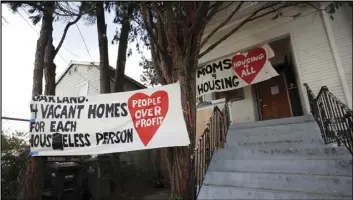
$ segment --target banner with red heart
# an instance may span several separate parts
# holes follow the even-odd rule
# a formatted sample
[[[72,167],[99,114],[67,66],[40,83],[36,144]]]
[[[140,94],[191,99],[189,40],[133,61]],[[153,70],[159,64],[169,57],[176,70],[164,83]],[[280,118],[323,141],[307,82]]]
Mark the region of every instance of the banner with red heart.
[[[240,78],[246,82],[246,83],[251,84],[252,82],[264,66],[267,60],[267,58],[266,51],[262,48],[256,48],[250,52],[248,52],[247,56],[245,56],[241,54],[235,55],[232,59],[233,68],[234,70]]]
[[[161,125],[168,111],[169,107],[169,99],[168,94],[165,90],[160,90],[155,92],[149,96],[143,93],[137,93],[131,96],[128,101],[128,108],[135,128],[143,144],[147,146]]]

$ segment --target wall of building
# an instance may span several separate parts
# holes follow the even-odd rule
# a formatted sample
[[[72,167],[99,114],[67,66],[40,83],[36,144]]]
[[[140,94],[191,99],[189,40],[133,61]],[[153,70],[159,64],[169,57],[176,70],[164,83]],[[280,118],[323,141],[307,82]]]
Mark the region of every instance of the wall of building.
[[[88,81],[88,96],[99,94],[100,87],[99,84],[99,71],[96,67],[92,66],[91,66],[74,65],[65,75],[57,85],[56,88],[56,95],[61,96],[76,96],[77,88],[77,86],[84,83]]]
[[[98,68],[94,66],[78,65],[74,65],[70,70],[62,79],[57,85],[56,88],[56,94],[60,96],[76,96],[77,86],[83,83],[88,82],[88,96],[90,96],[100,94],[100,77],[99,70]],[[140,89],[134,84],[128,81],[126,81],[124,85],[124,91],[130,91]],[[113,90],[114,86],[114,82],[111,82],[111,89]]]
[[[290,36],[290,44],[292,49],[294,65],[298,74],[298,84],[301,97],[303,104],[304,113],[308,113],[309,108],[306,93],[302,83],[308,83],[316,95],[320,88],[325,85],[329,87],[330,91],[341,100],[345,102],[343,91],[333,57],[332,53],[324,27],[322,18],[317,12],[310,8],[305,8],[301,11],[301,15],[295,19],[288,17],[281,17],[275,20],[270,19],[274,16],[270,16],[253,21],[244,26],[236,33],[227,39],[210,52],[200,59],[200,65],[209,62],[226,55],[254,47],[286,37]],[[245,99],[240,101],[234,102],[232,106],[232,111],[233,123],[247,121],[255,120],[254,113],[255,105],[249,88],[247,94]],[[216,41],[235,26],[237,22],[234,23],[221,30],[210,39],[203,49],[205,49]],[[300,10],[292,8],[282,12],[287,16],[293,15],[299,12]],[[205,35],[212,30],[209,28]]]
[[[345,5],[338,9],[333,15],[334,19],[330,21],[331,23],[333,33],[338,50],[338,54],[339,54],[342,66],[344,70],[350,91],[351,95],[352,93],[352,8],[345,4]]]
[[[233,102],[229,102],[230,120],[231,118],[232,123],[237,123],[255,121],[255,104],[253,100],[253,98],[254,98],[252,93],[251,86],[246,86],[248,87],[244,87],[244,100],[235,101]]]

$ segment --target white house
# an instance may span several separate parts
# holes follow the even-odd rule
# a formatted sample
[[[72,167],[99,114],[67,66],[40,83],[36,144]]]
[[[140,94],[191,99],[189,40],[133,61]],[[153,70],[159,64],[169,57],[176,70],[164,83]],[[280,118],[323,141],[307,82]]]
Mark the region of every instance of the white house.
[[[216,92],[204,95],[204,100],[214,102],[218,99],[227,98],[229,102],[230,116],[232,123],[238,123],[305,115],[310,112],[306,91],[303,85],[306,82],[316,95],[322,86],[327,86],[336,97],[351,108],[352,104],[352,8],[345,5],[336,11],[331,20],[329,15],[310,6],[302,8],[287,8],[279,18],[273,19],[272,15],[250,22],[203,57],[199,63],[200,67],[233,55],[239,52],[243,52],[268,43],[276,55],[269,60],[279,75],[268,80],[239,89],[225,92]],[[216,41],[229,31],[252,11],[259,7],[258,2],[247,2],[248,6],[240,12],[236,20],[229,23],[214,35],[204,46],[203,50]],[[208,35],[218,24],[226,18],[227,14],[233,10],[235,6],[231,6],[215,16],[206,28],[204,36]],[[317,7],[324,6],[323,3],[315,3]],[[287,17],[301,13],[297,18]]]
[[[100,76],[99,63],[82,62],[74,61],[70,61],[69,65],[62,75],[58,79],[56,82],[56,95],[61,96],[90,96],[100,94]],[[124,91],[129,91],[141,89],[146,88],[145,86],[133,79],[125,75]],[[110,66],[111,84],[111,89],[115,88],[114,87],[114,79],[115,69]]]
[[[96,95],[100,94],[100,74],[99,63],[92,62],[71,61],[66,69],[62,75],[57,79],[56,84],[56,95],[61,96],[89,96]],[[134,169],[133,173],[139,173],[144,170],[148,172],[148,174],[145,174],[146,178],[150,174],[154,175],[152,169],[146,170],[146,166],[152,162],[149,159],[149,152],[145,151],[133,151],[122,154],[120,158],[124,166],[127,164],[135,166],[130,169]],[[130,91],[142,89],[147,87],[133,79],[128,76],[125,76],[124,91]],[[111,89],[115,88],[114,87],[114,83],[115,69],[110,66]],[[109,177],[109,174],[101,174],[102,177]],[[96,157],[98,155],[92,155],[92,157]]]

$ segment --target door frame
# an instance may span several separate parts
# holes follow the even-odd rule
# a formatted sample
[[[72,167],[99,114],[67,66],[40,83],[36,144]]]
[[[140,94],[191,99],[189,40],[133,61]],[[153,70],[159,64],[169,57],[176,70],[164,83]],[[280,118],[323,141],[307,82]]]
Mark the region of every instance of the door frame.
[[[262,117],[262,111],[260,105],[259,99],[259,95],[258,84],[255,84],[254,90],[255,90],[254,92],[256,96],[255,98],[256,100],[256,105],[258,117],[259,121],[264,121]],[[288,91],[287,83],[285,73],[286,72],[282,71],[277,74],[281,75],[282,74],[283,79],[286,91],[287,101],[289,108],[291,116],[289,117],[293,117],[293,113],[292,109],[291,102]],[[273,66],[274,68],[277,66]],[[279,119],[281,119],[280,117]]]
[[[291,100],[289,94],[287,82],[286,77],[285,71],[282,71],[284,83],[286,91],[286,94],[288,102],[291,115],[292,118],[294,115],[293,113]],[[289,67],[288,65],[287,67]]]

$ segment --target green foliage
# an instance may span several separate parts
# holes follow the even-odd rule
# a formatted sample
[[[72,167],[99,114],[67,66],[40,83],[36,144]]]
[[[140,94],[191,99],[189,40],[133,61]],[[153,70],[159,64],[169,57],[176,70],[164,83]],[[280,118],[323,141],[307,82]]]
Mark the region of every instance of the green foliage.
[[[10,3],[6,3],[12,12],[15,13],[19,12],[20,10],[25,11],[29,14],[31,15],[28,17],[32,22],[35,25],[39,23],[42,17],[42,13],[41,11],[42,7],[40,4],[40,2],[37,2],[33,3],[33,6],[31,6],[23,2],[8,2]]]
[[[29,16],[28,18],[32,21],[33,25],[37,25],[41,20],[43,16],[43,12],[44,12],[47,6],[54,6],[54,16],[55,21],[71,21],[72,17],[77,16],[84,13],[88,13],[92,12],[93,8],[93,2],[80,2],[82,3],[76,2],[47,2],[43,1],[33,2],[11,2],[7,1],[2,3],[7,5],[14,13],[21,11],[25,11]],[[80,11],[83,10],[83,12]]]
[[[105,7],[106,11],[110,13],[114,12],[115,16],[113,22],[117,26],[115,34],[112,40],[112,44],[118,44],[120,39],[121,31],[121,27],[125,19],[130,21],[130,29],[128,39],[128,43],[136,43],[135,50],[140,54],[142,59],[139,64],[143,69],[142,75],[140,76],[140,80],[147,86],[154,86],[159,84],[159,81],[156,75],[152,61],[145,58],[143,54],[142,49],[144,47],[148,49],[150,48],[148,37],[143,22],[141,13],[141,9],[138,2],[130,2],[119,1],[114,2],[106,2]],[[127,55],[128,57],[132,55],[132,50],[130,47],[127,51]],[[128,13],[129,7],[133,7],[133,13]]]
[[[29,145],[25,142],[26,135],[22,132],[16,132],[10,135],[8,134],[1,133],[1,170],[2,198],[0,199],[8,199],[12,196],[16,196],[18,190],[21,183],[19,183],[27,162],[29,153]]]
[[[82,6],[83,10],[86,14],[82,16],[85,25],[88,26],[94,25],[96,22],[96,12],[95,12],[96,10],[91,8],[95,8],[95,2],[92,2],[88,1]]]
[[[113,22],[119,26],[121,26],[121,25],[123,21],[127,16],[130,20],[130,23],[129,42],[135,42],[136,44],[135,48],[139,54],[143,54],[142,53],[141,47],[143,46],[148,48],[149,44],[147,33],[144,28],[143,25],[141,15],[141,11],[139,6],[138,3],[134,2],[125,2],[119,1],[121,2],[112,2],[109,7],[108,12],[110,12],[114,9],[115,15]],[[116,28],[116,32],[113,38],[112,43],[113,44],[117,44],[119,41],[120,34],[120,30]],[[128,16],[128,11],[127,13],[128,7],[132,5],[131,4],[134,6],[134,9],[131,16]],[[128,56],[129,56],[133,55],[131,54],[132,50],[130,48],[128,52]]]
[[[141,76],[140,74],[140,79],[145,86],[153,86],[151,87],[158,85],[160,82],[157,75],[156,74],[155,69],[153,63],[153,61],[149,60],[144,57],[143,57],[139,64],[143,69]]]

